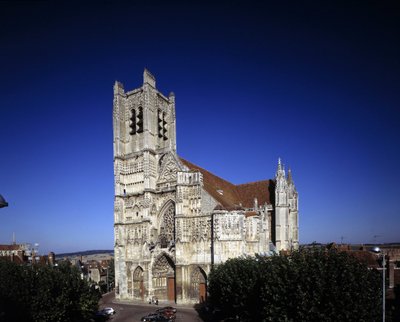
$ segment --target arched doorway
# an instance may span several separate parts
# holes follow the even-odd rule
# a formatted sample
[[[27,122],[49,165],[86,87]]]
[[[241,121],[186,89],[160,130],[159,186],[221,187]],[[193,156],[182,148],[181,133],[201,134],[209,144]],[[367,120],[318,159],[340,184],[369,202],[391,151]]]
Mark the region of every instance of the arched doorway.
[[[144,288],[144,273],[143,269],[139,266],[138,266],[133,273],[133,294],[134,298],[144,300],[145,291]]]
[[[175,265],[172,259],[166,254],[161,254],[155,262],[153,266],[153,283],[154,295],[160,300],[166,300],[175,302]]]
[[[192,271],[191,278],[191,298],[201,303],[205,302],[207,295],[207,279],[206,274],[203,269],[198,266]]]

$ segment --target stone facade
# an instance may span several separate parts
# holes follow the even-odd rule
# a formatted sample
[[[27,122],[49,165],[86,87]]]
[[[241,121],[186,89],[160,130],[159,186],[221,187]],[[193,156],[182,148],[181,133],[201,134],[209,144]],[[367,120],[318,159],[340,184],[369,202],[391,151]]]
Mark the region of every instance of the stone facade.
[[[212,266],[242,255],[266,254],[274,250],[280,251],[298,247],[298,196],[290,171],[286,177],[284,167],[279,160],[275,179],[235,185],[179,157],[176,152],[175,109],[175,98],[172,92],[167,98],[157,90],[155,78],[145,69],[143,85],[139,88],[126,93],[120,82],[115,82],[113,112],[115,196],[114,220],[115,238],[115,278],[117,299],[132,299],[145,301],[154,296],[160,300],[181,303],[194,303],[205,300],[207,292],[207,276]]]

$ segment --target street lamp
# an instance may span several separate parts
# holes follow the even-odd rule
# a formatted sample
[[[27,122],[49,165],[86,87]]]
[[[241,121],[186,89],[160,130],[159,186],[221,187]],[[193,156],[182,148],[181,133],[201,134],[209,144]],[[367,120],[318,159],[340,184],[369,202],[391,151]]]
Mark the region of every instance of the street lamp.
[[[0,195],[0,208],[7,207],[8,205],[8,204],[5,200],[1,194]]]
[[[385,255],[381,249],[378,247],[376,246],[372,248],[372,252],[379,254],[381,254],[382,258],[382,321],[385,322],[385,268],[386,264]]]

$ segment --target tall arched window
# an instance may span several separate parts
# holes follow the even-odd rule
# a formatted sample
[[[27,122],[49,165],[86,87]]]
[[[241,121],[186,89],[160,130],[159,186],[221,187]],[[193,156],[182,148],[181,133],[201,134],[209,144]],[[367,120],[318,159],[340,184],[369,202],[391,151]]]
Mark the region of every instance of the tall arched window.
[[[175,240],[175,206],[172,202],[164,212],[162,217],[162,221],[160,225],[159,240],[161,249],[162,248],[166,248],[173,244]]]

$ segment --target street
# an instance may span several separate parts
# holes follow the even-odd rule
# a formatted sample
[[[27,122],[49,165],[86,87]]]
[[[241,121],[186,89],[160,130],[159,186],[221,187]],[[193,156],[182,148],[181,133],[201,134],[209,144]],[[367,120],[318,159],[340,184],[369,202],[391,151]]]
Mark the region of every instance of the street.
[[[110,292],[102,297],[99,303],[99,308],[112,307],[117,313],[111,317],[110,321],[115,322],[137,322],[141,321],[141,317],[154,312],[155,310],[164,306],[162,302],[158,306],[153,304],[140,304],[136,302],[131,304],[125,301],[121,302],[116,301],[114,292]],[[177,308],[176,318],[176,322],[204,322],[198,315],[197,311],[193,307],[185,306],[171,305]]]

